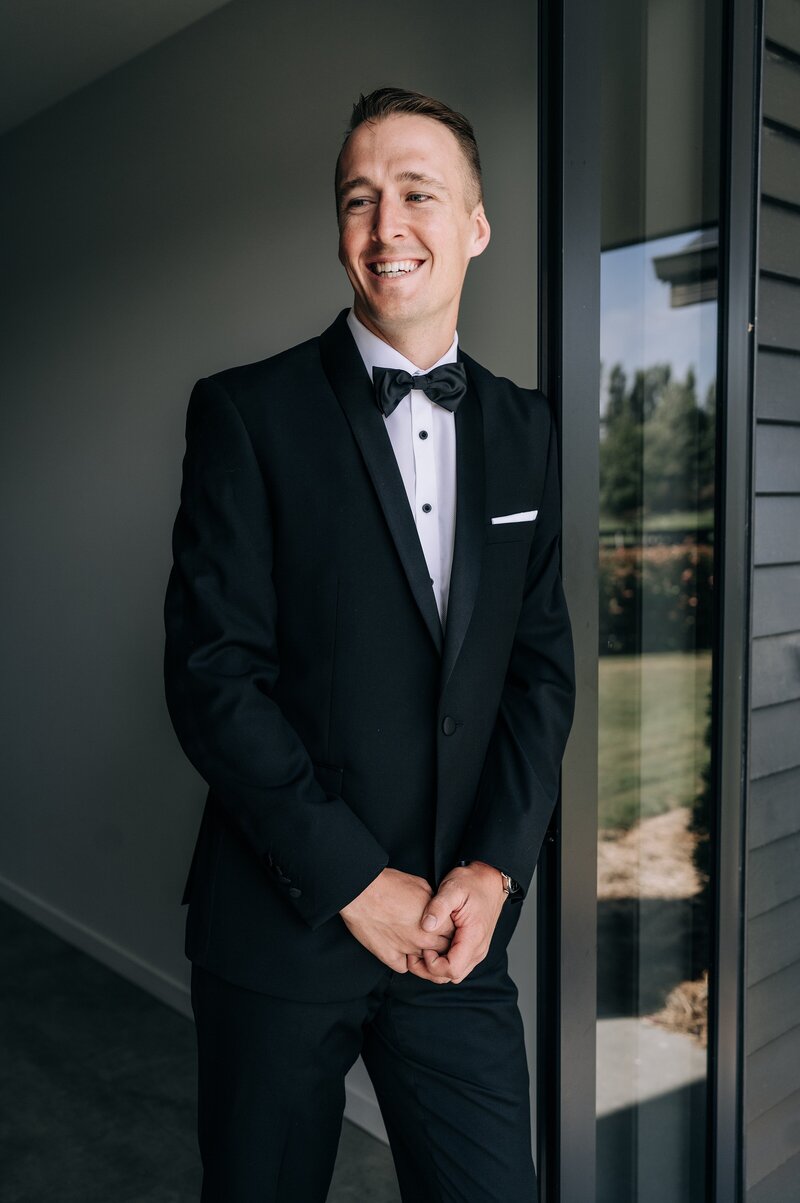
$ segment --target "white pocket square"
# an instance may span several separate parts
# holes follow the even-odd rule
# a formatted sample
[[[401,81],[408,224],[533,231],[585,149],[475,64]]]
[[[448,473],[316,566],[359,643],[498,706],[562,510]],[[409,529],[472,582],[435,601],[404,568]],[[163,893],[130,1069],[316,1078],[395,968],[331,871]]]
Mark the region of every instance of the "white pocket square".
[[[538,514],[538,510],[524,511],[512,514],[493,517],[491,519],[491,524],[500,524],[516,522],[527,522],[535,520]]]

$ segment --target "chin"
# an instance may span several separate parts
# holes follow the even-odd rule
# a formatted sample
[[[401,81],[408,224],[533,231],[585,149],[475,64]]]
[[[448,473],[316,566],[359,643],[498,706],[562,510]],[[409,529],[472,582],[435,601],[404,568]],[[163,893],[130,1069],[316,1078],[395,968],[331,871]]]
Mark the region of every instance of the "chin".
[[[396,297],[384,297],[376,299],[370,307],[371,311],[377,315],[381,314],[398,319],[412,320],[421,318],[425,311],[425,307],[417,298]]]

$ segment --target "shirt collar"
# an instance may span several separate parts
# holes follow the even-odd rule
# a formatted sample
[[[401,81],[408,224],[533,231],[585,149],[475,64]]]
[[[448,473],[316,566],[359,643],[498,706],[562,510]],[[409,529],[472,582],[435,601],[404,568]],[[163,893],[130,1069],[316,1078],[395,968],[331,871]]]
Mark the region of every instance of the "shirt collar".
[[[371,381],[374,366],[402,369],[412,374],[418,374],[423,371],[390,345],[385,342],[365,327],[350,309],[346,321],[355,341]],[[457,362],[458,335],[456,331],[452,345],[445,353],[428,371],[443,364]]]

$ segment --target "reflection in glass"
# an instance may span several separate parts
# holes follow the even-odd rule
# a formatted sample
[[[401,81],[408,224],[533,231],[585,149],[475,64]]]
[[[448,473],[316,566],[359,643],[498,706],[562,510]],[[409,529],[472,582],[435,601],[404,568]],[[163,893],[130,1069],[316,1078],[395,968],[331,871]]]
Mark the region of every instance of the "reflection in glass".
[[[717,263],[720,0],[606,0],[603,58],[603,251],[601,265],[599,776],[598,920],[597,1203],[702,1203],[706,1196],[707,1046],[709,935],[708,847],[710,764],[717,322]]]
[[[600,510],[599,820],[598,933],[598,1200],[619,1203],[687,1203],[704,1198],[704,1163],[708,941],[707,854],[712,612],[716,321],[715,278],[706,276],[716,243],[713,229],[639,243],[604,253],[601,271],[602,351]]]

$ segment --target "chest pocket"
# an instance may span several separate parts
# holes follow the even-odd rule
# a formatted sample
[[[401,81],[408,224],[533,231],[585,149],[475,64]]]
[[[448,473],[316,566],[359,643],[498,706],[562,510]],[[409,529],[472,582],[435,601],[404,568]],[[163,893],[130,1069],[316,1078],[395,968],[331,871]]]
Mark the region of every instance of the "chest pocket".
[[[537,524],[538,519],[495,524],[487,521],[485,544],[524,542],[529,545]]]

